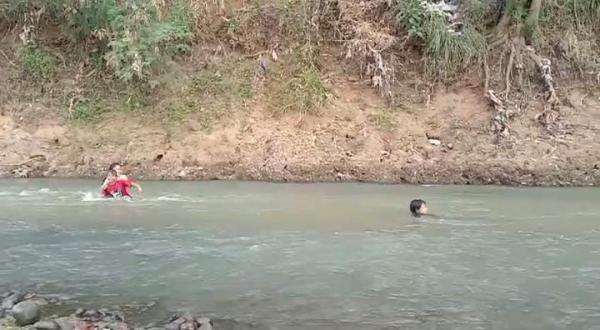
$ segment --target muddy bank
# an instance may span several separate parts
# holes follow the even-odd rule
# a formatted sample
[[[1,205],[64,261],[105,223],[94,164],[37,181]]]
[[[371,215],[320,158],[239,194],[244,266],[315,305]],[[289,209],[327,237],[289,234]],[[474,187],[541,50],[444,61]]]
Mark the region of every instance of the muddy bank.
[[[260,102],[250,104],[244,113],[237,112],[222,118],[209,129],[204,129],[192,116],[173,126],[166,125],[151,114],[107,113],[98,121],[84,124],[70,122],[42,102],[15,102],[4,106],[9,110],[0,115],[0,178],[21,177],[102,177],[110,163],[117,161],[127,164],[125,170],[137,179],[184,180],[253,180],[283,182],[319,182],[352,181],[423,184],[493,184],[541,186],[600,185],[600,98],[573,90],[567,99],[569,106],[561,107],[561,118],[569,133],[558,137],[550,136],[536,120],[541,105],[532,103],[512,121],[509,139],[498,144],[490,132],[490,122],[493,115],[488,102],[478,89],[465,88],[438,94],[430,103],[411,110],[383,111],[386,103],[375,93],[342,81],[335,84],[335,95],[327,109],[317,116],[294,114],[276,117],[264,110]]]

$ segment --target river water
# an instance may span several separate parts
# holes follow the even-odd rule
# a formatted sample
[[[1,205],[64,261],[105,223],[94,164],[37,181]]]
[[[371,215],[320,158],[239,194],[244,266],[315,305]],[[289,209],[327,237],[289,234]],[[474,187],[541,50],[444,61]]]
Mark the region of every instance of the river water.
[[[188,311],[265,329],[600,329],[600,189],[557,189],[451,186],[392,186],[357,184],[277,184],[234,182],[144,182],[145,191],[132,202],[102,199],[96,191],[98,182],[82,180],[31,180],[27,181],[0,181],[0,288],[32,287],[41,292],[59,294],[73,303],[97,307],[153,305],[143,318],[161,320],[171,311]],[[413,197],[423,197],[436,217],[412,219],[406,207]]]

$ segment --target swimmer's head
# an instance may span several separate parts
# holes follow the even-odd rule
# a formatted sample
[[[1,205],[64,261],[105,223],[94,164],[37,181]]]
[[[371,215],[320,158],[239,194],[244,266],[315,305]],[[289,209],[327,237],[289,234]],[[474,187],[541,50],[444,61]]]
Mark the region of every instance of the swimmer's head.
[[[115,171],[118,173],[120,172],[121,168],[121,164],[116,162],[111,164],[110,164],[109,168],[109,172],[114,170]]]
[[[415,199],[417,200],[412,200],[410,204],[410,212],[411,212],[413,216],[417,216],[423,215],[428,213],[428,209],[425,201],[420,199]]]

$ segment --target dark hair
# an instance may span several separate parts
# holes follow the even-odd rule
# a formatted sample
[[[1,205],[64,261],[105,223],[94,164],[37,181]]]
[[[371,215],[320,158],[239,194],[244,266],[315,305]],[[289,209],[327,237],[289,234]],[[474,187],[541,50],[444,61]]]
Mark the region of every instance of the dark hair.
[[[110,171],[114,170],[115,168],[116,167],[121,165],[120,163],[116,162],[112,163],[111,163],[108,169]]]
[[[418,210],[422,207],[422,205],[426,204],[426,202],[424,200],[420,199],[415,199],[410,202],[410,212],[411,212],[413,216],[419,216]]]
[[[114,162],[109,165],[108,171],[103,180],[101,181],[104,183],[108,177],[108,173],[115,170],[115,167],[122,165],[118,162]]]

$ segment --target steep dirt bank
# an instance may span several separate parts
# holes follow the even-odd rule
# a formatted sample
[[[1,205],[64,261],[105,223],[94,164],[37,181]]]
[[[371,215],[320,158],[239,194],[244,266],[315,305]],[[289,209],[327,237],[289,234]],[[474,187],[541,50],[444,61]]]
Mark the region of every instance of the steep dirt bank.
[[[300,182],[348,180],[394,183],[520,184],[531,185],[600,185],[600,101],[597,95],[586,95],[573,88],[566,102],[571,106],[563,108],[563,121],[571,127],[571,134],[559,139],[549,137],[534,118],[540,109],[531,104],[512,123],[513,141],[499,146],[494,143],[489,127],[492,113],[480,89],[462,87],[436,95],[429,105],[418,105],[395,111],[387,110],[384,101],[360,82],[352,82],[342,75],[330,73],[330,85],[333,93],[328,106],[319,116],[288,114],[278,117],[265,110],[259,97],[248,103],[244,110],[216,123],[209,132],[200,128],[200,123],[192,117],[185,118],[175,129],[163,126],[156,117],[149,114],[107,113],[96,123],[80,124],[66,121],[57,109],[47,108],[42,101],[23,102],[15,99],[1,105],[0,128],[0,177],[101,177],[110,162],[123,161],[134,176],[141,179],[233,179]],[[428,136],[439,139],[441,144],[428,140]]]

